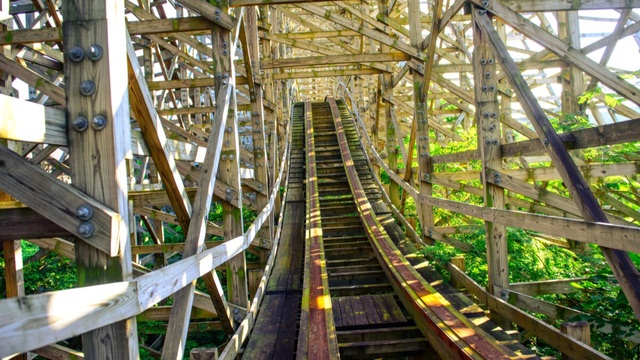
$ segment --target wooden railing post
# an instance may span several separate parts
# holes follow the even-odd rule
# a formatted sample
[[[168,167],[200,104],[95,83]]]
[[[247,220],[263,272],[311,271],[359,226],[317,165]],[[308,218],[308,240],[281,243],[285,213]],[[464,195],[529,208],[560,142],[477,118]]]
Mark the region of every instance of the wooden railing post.
[[[561,331],[566,334],[570,337],[587,345],[591,346],[590,339],[590,326],[588,322],[584,321],[580,321],[576,322],[566,322],[561,325]],[[578,359],[571,354],[562,354],[562,359]]]

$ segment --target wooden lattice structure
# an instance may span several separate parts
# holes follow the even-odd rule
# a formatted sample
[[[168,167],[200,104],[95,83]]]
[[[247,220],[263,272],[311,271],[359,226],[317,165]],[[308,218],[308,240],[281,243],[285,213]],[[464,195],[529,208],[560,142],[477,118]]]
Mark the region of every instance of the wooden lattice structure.
[[[82,351],[87,358],[137,358],[139,351],[135,316],[167,321],[162,358],[181,358],[191,317],[210,316],[229,338],[220,356],[234,358],[250,335],[274,260],[280,232],[280,190],[286,183],[292,106],[295,101],[322,100],[327,96],[346,99],[362,133],[361,139],[376,170],[384,170],[391,180],[387,189],[390,202],[401,211],[409,197],[417,206],[417,222],[398,217],[418,246],[444,242],[465,252],[470,248],[455,235],[484,226],[487,240],[488,288],[474,284],[454,262],[449,264],[452,280],[479,298],[499,325],[518,324],[564,353],[596,357],[600,355],[521,310],[529,310],[561,321],[581,313],[540,299],[535,295],[570,292],[576,279],[510,284],[506,228],[513,227],[540,233],[539,239],[583,254],[594,243],[602,251],[636,316],[640,318],[640,275],[628,253],[640,253],[640,193],[608,191],[600,183],[608,178],[623,177],[637,190],[638,152],[612,163],[602,149],[640,142],[640,96],[635,69],[620,69],[621,57],[637,63],[640,28],[640,1],[628,0],[413,0],[324,2],[285,0],[14,0],[0,0],[0,104],[0,229],[8,297],[0,301],[0,357],[33,351],[52,358],[76,353],[54,343],[82,333]],[[24,294],[20,238],[76,261],[78,288],[28,296]],[[432,157],[432,148],[475,138],[477,149]],[[165,244],[165,224],[177,224],[185,235],[180,243]],[[451,225],[433,209],[465,215],[468,225]],[[446,198],[453,192],[483,199],[484,206]],[[210,222],[207,214],[214,203],[222,207],[222,222]],[[581,118],[592,126],[560,133],[558,122],[571,127]],[[255,223],[243,224],[242,209],[256,211]],[[153,244],[142,244],[137,228],[147,231]],[[198,278],[204,278],[207,293],[194,289]],[[626,329],[635,343],[640,342],[639,332]],[[183,260],[170,264],[167,260],[178,252]],[[596,151],[601,157],[584,158],[587,150]],[[259,259],[247,265],[245,251]],[[173,306],[157,305],[170,296]],[[556,179],[564,185],[548,187]],[[599,331],[616,332],[605,325]]]

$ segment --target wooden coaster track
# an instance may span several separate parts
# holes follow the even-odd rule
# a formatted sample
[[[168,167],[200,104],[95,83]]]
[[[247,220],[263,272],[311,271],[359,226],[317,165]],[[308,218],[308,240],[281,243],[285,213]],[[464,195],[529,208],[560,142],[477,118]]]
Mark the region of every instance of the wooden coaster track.
[[[400,252],[381,223],[393,221],[389,210],[379,204],[381,196],[372,174],[349,111],[344,103],[328,98],[322,103],[300,102],[293,107],[291,169],[284,221],[282,245],[274,271],[276,277],[270,281],[258,321],[244,353],[245,358],[273,359],[290,358],[310,359],[423,357],[428,355],[449,359],[494,359],[523,357],[501,344],[457,310],[420,275]],[[302,199],[306,200],[304,226]]]

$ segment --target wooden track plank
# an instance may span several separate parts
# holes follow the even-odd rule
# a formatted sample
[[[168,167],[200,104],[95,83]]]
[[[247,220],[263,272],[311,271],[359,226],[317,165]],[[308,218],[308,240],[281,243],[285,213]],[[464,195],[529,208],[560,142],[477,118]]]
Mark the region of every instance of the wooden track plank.
[[[344,326],[343,323],[339,297],[332,297],[331,299],[332,303],[332,307],[334,316],[334,320],[336,328]]]
[[[379,295],[371,295],[371,299],[374,305],[378,315],[382,323],[394,323],[393,317],[383,297]]]
[[[354,317],[354,312],[351,303],[350,297],[338,297],[338,303],[339,303],[343,326],[356,326],[356,321]]]
[[[391,294],[381,296],[386,305],[393,322],[402,323],[408,321],[406,319],[394,298]]]
[[[368,321],[364,306],[361,297],[350,297],[351,304],[351,308],[353,312],[354,322],[355,320],[355,325],[368,325]]]
[[[366,315],[368,323],[372,325],[374,324],[378,324],[382,323],[382,319],[379,315],[372,296],[367,294],[360,297],[362,302],[364,311]]]

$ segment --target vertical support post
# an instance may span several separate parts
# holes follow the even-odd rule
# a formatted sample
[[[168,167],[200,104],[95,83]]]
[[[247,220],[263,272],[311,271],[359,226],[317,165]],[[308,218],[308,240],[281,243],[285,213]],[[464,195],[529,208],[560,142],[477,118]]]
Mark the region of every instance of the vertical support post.
[[[382,102],[382,91],[383,75],[378,75],[375,96],[374,115],[373,124],[371,129],[372,137],[372,144],[375,150],[380,153],[381,149],[379,146],[379,135],[380,113],[383,107]],[[373,167],[375,176],[380,176],[380,167],[377,162],[373,162]]]
[[[82,241],[76,241],[75,247],[79,287],[132,279],[131,258],[128,225],[127,177],[125,159],[130,153],[130,123],[126,47],[121,45],[127,40],[123,0],[76,0],[66,2],[63,11],[64,18],[63,33],[65,48],[65,59],[64,66],[69,124],[69,151],[72,161],[72,185],[121,214],[120,232],[118,238],[119,256],[111,257]],[[135,359],[139,357],[135,317],[83,334],[82,340],[85,359]],[[87,121],[87,128],[82,131],[75,130],[72,124]],[[84,54],[81,61],[71,61],[70,54]]]
[[[562,114],[567,115],[572,114],[576,115],[580,112],[580,108],[577,99],[585,89],[584,77],[581,71],[575,66],[569,65],[568,67],[562,68],[561,77],[562,86],[561,107]],[[563,11],[556,13],[558,24],[558,36],[562,39],[569,45],[577,49],[581,49],[580,42],[580,32],[578,11]]]
[[[253,148],[254,160],[254,178],[260,185],[264,187],[263,191],[268,194],[271,187],[268,180],[268,172],[266,132],[267,128],[264,119],[263,96],[263,90],[260,82],[254,82],[253,93],[250,93]],[[245,9],[244,22],[244,29],[247,39],[247,46],[251,63],[247,70],[254,72],[254,76],[249,77],[255,79],[255,75],[259,75],[260,64],[258,36],[258,12],[256,6],[250,6]],[[270,221],[266,222],[258,232],[254,241],[255,245],[265,248],[270,249],[272,245],[272,223],[273,217],[269,217]],[[256,198],[256,212],[260,212],[268,204],[268,197],[259,191]]]
[[[431,43],[429,44],[425,61],[424,77],[417,72],[413,71],[414,105],[414,123],[416,134],[412,137],[417,139],[417,154],[419,166],[419,181],[421,195],[432,196],[433,189],[430,179],[433,169],[431,164],[428,112],[428,106],[427,99],[431,75],[435,60],[435,46],[438,39],[439,20],[442,8],[442,1],[435,1],[432,10]],[[421,14],[419,0],[409,0],[410,29],[410,44],[420,49],[422,41],[421,35],[422,29],[420,18]],[[423,239],[427,242],[431,242],[429,234],[434,227],[433,207],[422,203],[419,210]],[[413,146],[408,150],[413,154]],[[404,180],[410,180],[407,176]]]
[[[20,240],[2,242],[5,264],[5,276],[6,292],[7,298],[25,296],[24,288],[23,265],[21,242]]]
[[[11,96],[18,96],[13,91],[12,83],[13,81],[13,76],[7,72],[0,69],[0,93]],[[12,53],[12,45],[6,45],[1,47],[2,51],[2,55],[8,58],[13,58]],[[10,10],[10,0],[0,0],[0,11],[5,12],[8,14]],[[12,25],[13,21],[9,24],[0,24],[0,31],[6,32],[6,31],[14,29]]]
[[[500,123],[500,111],[497,96],[497,63],[496,58],[485,35],[478,26],[474,24],[474,46],[473,61],[475,81],[476,119],[478,130],[478,143],[483,164],[482,179],[484,193],[484,202],[486,207],[503,209],[505,204],[503,188],[492,184],[488,181],[487,176],[496,176],[500,173],[491,172],[491,170],[502,170],[501,134]],[[508,250],[506,235],[506,226],[486,221],[485,225],[486,235],[486,246],[488,273],[488,292],[498,296],[494,287],[509,288]],[[511,328],[507,321],[502,321],[492,313],[492,319],[505,329]],[[478,11],[473,11],[473,17],[478,16]]]
[[[5,265],[5,281],[7,298],[25,296],[24,286],[23,265],[21,242],[19,239],[14,241],[6,241],[2,242]],[[11,358],[11,360],[28,360],[27,354],[20,354]]]
[[[392,105],[389,101],[385,101],[385,116],[387,133],[386,134],[386,148],[388,156],[388,166],[390,170],[397,173],[398,167],[398,150],[396,136],[396,131],[399,130],[395,128],[392,118],[391,109]],[[400,207],[400,198],[399,185],[393,181],[391,181],[389,187],[389,196],[394,206],[398,208]],[[390,97],[393,96],[392,73],[384,73],[382,76],[383,80],[382,91]],[[386,46],[382,45],[382,49],[387,48]]]
[[[234,188],[238,189],[238,197],[242,198],[241,189],[238,136],[236,96],[235,91],[231,95],[228,115],[226,121],[221,156],[217,178]],[[223,83],[235,84],[235,72],[233,58],[236,49],[232,48],[233,42],[229,30],[214,26],[212,31],[213,67],[216,78],[215,90],[217,96]],[[229,260],[226,264],[228,302],[245,309],[248,308],[248,289],[245,253],[241,253]],[[243,221],[241,209],[234,206],[229,202],[223,200],[223,224],[225,241],[243,235]],[[224,11],[229,11],[229,0],[221,0],[217,5]],[[239,317],[233,319],[238,321]]]

